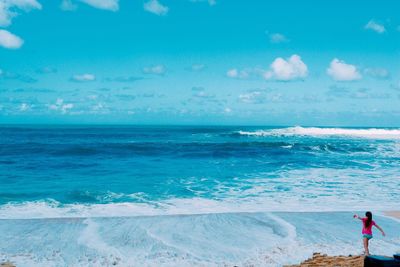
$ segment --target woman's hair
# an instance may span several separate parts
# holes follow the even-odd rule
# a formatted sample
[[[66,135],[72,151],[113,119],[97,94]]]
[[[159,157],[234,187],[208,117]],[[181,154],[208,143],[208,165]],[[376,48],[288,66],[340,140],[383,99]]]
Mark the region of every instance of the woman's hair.
[[[371,225],[372,217],[372,213],[369,211],[368,210],[365,214],[365,215],[367,218],[367,220],[365,222],[365,227],[369,227],[370,223]]]

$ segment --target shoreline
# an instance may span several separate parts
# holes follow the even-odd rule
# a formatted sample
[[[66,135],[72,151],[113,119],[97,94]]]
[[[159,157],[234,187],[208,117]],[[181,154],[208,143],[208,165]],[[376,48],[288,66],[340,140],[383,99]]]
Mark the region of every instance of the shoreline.
[[[392,211],[385,211],[382,213],[386,216],[391,217],[395,219],[400,219],[400,211],[396,211],[394,210]]]

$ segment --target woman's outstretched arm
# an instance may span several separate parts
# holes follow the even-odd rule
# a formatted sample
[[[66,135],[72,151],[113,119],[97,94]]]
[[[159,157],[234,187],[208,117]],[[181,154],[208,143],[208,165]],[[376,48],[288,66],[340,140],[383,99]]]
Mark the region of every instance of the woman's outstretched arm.
[[[385,236],[385,232],[383,230],[379,225],[375,224],[375,227],[381,232],[383,236]]]
[[[353,214],[353,218],[358,218],[356,219],[362,220],[361,216],[360,218],[356,213],[354,216]]]

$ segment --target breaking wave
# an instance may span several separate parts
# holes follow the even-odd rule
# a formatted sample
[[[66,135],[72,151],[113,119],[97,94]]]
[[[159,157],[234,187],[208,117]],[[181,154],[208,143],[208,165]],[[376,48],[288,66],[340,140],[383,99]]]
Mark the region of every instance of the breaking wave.
[[[292,127],[276,129],[265,130],[247,131],[240,131],[236,132],[240,135],[251,136],[311,136],[316,137],[321,136],[323,137],[332,136],[359,137],[360,138],[383,139],[400,139],[400,129],[387,129],[367,128],[369,129],[362,128],[358,129],[342,128],[329,128],[307,127],[295,126],[297,127]]]

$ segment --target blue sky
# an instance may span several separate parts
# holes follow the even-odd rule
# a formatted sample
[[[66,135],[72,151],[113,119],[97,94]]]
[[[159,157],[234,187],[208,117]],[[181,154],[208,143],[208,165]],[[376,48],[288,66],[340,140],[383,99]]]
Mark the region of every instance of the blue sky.
[[[345,126],[400,126],[400,3],[396,1],[311,1],[287,0],[283,1],[203,0],[149,0],[142,1],[118,0],[0,0],[0,123],[47,123],[186,124],[296,125]]]

